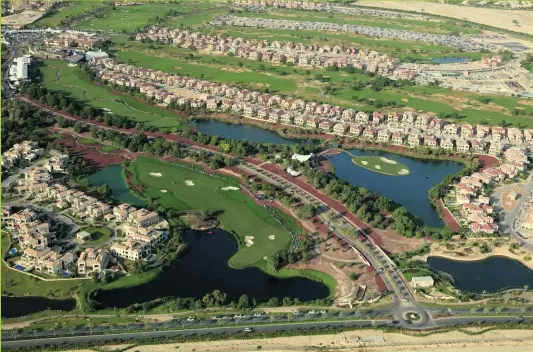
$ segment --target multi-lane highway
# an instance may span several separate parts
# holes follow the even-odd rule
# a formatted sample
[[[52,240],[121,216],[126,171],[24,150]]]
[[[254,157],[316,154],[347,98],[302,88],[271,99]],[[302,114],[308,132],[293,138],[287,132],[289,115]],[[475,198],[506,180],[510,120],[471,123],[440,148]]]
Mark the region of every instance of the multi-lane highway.
[[[212,326],[197,328],[174,328],[163,323],[156,323],[160,326],[155,326],[149,331],[136,331],[115,333],[108,331],[95,330],[91,333],[83,334],[74,331],[71,336],[54,336],[50,332],[50,336],[44,337],[38,335],[10,341],[8,332],[3,334],[2,348],[6,349],[13,348],[33,348],[42,346],[75,345],[88,343],[111,342],[119,342],[152,339],[157,338],[170,338],[195,335],[203,336],[231,334],[237,338],[239,334],[246,334],[243,326]],[[285,322],[262,325],[253,325],[253,332],[262,333],[269,333],[289,331],[317,331],[329,329],[360,328],[394,328],[399,326],[393,321],[387,320],[364,320],[327,321],[297,322]],[[487,316],[485,317],[449,317],[435,320],[435,327],[463,326],[484,324],[489,325],[497,324],[514,323],[518,325],[524,323],[533,323],[533,317],[518,318],[513,316]],[[142,330],[142,324],[138,326],[132,326],[132,330]]]

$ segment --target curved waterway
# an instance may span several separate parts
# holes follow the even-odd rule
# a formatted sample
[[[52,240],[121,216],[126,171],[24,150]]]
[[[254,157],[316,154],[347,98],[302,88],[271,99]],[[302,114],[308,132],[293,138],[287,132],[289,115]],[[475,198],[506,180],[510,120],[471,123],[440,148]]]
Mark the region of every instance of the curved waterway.
[[[409,212],[423,220],[427,225],[435,227],[443,227],[444,223],[428,199],[428,192],[432,187],[441,182],[446,175],[458,173],[465,165],[451,161],[417,159],[381,151],[359,150],[348,150],[352,154],[358,156],[378,156],[393,160],[403,164],[409,168],[410,174],[406,176],[391,176],[383,174],[360,167],[353,163],[350,156],[346,153],[342,153],[328,156],[330,163],[334,166],[335,174],[341,179],[354,185],[362,187],[386,197],[406,207]]]
[[[118,164],[116,165],[111,165],[99,171],[92,174],[88,177],[88,181],[91,186],[97,186],[108,185],[112,192],[114,198],[121,202],[139,206],[144,206],[145,204],[144,200],[132,193],[129,189],[122,175],[123,167]]]
[[[293,299],[298,298],[302,301],[308,301],[328,297],[330,291],[326,285],[309,279],[299,277],[283,279],[278,279],[267,274],[257,268],[248,268],[239,270],[230,268],[227,263],[229,259],[238,249],[235,239],[228,233],[221,229],[212,229],[212,234],[192,231],[184,235],[190,249],[185,256],[164,269],[157,278],[147,283],[131,287],[101,291],[96,298],[103,308],[124,307],[137,303],[145,302],[164,297],[191,297],[200,298],[207,294],[217,290],[227,294],[229,301],[237,301],[242,294],[246,293],[250,298],[256,298],[258,302],[264,302],[273,297],[283,298],[287,296]]]
[[[429,257],[427,263],[432,267],[438,270],[449,274],[453,277],[456,287],[460,289],[476,293],[481,293],[484,291],[491,293],[514,288],[523,288],[525,284],[533,288],[533,270],[531,270],[519,262],[515,260],[500,256],[493,256],[486,259],[477,261],[461,261],[453,260],[441,257]]]
[[[315,140],[305,139],[291,139],[281,137],[277,132],[268,130],[255,126],[240,124],[233,124],[217,120],[200,120],[198,121],[191,121],[190,123],[197,131],[210,136],[217,135],[224,138],[242,141],[244,140],[252,142],[262,143],[285,144],[298,144],[311,145],[319,142]]]
[[[76,301],[73,299],[51,299],[43,297],[31,296],[20,297],[2,296],[1,301],[2,306],[1,313],[2,318],[10,318],[19,317],[47,310],[70,311],[76,308]]]

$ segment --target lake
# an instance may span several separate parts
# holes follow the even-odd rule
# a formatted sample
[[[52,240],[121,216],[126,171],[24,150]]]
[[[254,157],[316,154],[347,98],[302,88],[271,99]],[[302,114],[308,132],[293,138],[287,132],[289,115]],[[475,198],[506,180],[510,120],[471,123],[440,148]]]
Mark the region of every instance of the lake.
[[[519,262],[515,260],[500,256],[493,256],[486,259],[477,261],[461,261],[453,260],[441,257],[429,257],[427,263],[432,267],[438,270],[452,275],[455,282],[455,286],[459,289],[481,294],[484,290],[490,293],[513,288],[522,288],[526,285],[533,289],[533,271],[528,268]]]
[[[122,174],[123,168],[120,164],[109,166],[93,174],[88,177],[89,184],[92,186],[100,186],[107,184],[111,190],[114,198],[121,202],[139,206],[144,206],[145,204],[144,200],[132,193],[127,186]]]
[[[222,292],[227,294],[229,300],[237,301],[240,296],[245,292],[250,298],[255,297],[258,302],[264,302],[273,297],[277,297],[281,299],[286,296],[306,301],[328,297],[329,293],[328,287],[322,283],[300,277],[284,279],[277,279],[256,268],[248,268],[239,270],[230,268],[227,264],[228,260],[237,250],[236,240],[228,233],[221,229],[212,229],[213,234],[209,235],[204,232],[191,231],[184,235],[189,247],[189,251],[184,257],[165,268],[161,274],[154,280],[147,283],[132,287],[101,291],[95,299],[105,308],[116,307],[126,307],[135,303],[141,303],[168,296],[201,298],[206,294],[218,289]]]
[[[441,182],[446,175],[458,173],[465,165],[451,161],[417,159],[381,151],[359,150],[348,150],[355,156],[382,156],[402,163],[410,169],[410,176],[389,176],[360,167],[353,163],[350,156],[346,153],[342,153],[328,156],[329,160],[334,167],[335,173],[341,179],[354,185],[362,187],[386,197],[406,207],[411,214],[420,218],[429,226],[438,227],[443,227],[444,223],[437,213],[436,209],[432,206],[427,197],[429,189]]]
[[[281,137],[277,132],[268,130],[255,126],[240,124],[233,124],[217,120],[200,120],[196,121],[191,121],[190,124],[199,132],[211,136],[217,135],[224,138],[242,141],[243,140],[260,143],[287,144],[302,144],[309,145],[320,143],[316,140],[302,139],[291,139]]]
[[[43,297],[31,296],[18,297],[2,296],[1,299],[2,306],[1,313],[2,318],[8,318],[19,317],[50,309],[51,310],[70,311],[76,308],[76,301],[73,299],[51,299]]]

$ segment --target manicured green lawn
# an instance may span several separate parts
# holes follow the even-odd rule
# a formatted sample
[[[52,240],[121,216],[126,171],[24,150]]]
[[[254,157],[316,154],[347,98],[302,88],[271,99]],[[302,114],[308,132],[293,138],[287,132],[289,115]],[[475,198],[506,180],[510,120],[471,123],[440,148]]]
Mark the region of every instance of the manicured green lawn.
[[[351,159],[357,165],[366,169],[380,173],[393,176],[405,176],[410,174],[409,168],[405,165],[394,160],[376,156],[358,156]]]
[[[86,145],[90,145],[97,144],[98,142],[92,139],[88,138],[81,138],[80,140],[79,138],[79,143]]]
[[[133,65],[151,68],[171,73],[178,73],[202,79],[231,84],[243,84],[250,88],[257,90],[263,88],[267,88],[272,92],[288,93],[296,89],[296,84],[291,80],[239,68],[229,69],[227,67],[236,66],[240,59],[229,57],[216,57],[217,63],[212,63],[212,57],[209,58],[209,62],[188,60],[166,56],[164,52],[170,52],[175,51],[170,47],[165,47],[161,50],[148,54],[137,51],[126,50],[117,52],[117,59],[123,62],[132,62]],[[260,61],[255,61],[254,64],[259,65]],[[153,60],[156,55],[157,59]]]
[[[55,91],[63,91],[82,102],[86,103],[96,108],[103,108],[108,109],[117,114],[130,117],[139,122],[162,128],[175,127],[182,128],[186,125],[175,114],[162,108],[152,106],[136,100],[132,97],[126,94],[121,94],[114,92],[109,88],[105,86],[92,83],[81,69],[69,67],[66,62],[55,60],[46,60],[40,69],[42,77],[41,85]]]
[[[171,4],[163,4],[145,4],[133,6],[118,7],[110,11],[103,17],[88,19],[76,25],[76,28],[88,30],[103,29],[113,31],[124,31],[131,32],[137,28],[151,23],[151,20],[157,16],[162,17],[170,10],[183,11],[184,7],[183,5]]]
[[[110,239],[112,234],[110,229],[103,227],[90,227],[92,228],[87,228],[82,230],[91,234],[91,238],[82,243],[86,246],[95,246],[100,245],[104,243]]]
[[[102,2],[94,1],[78,1],[70,4],[66,7],[60,9],[55,13],[49,16],[44,17],[38,20],[35,24],[40,27],[50,27],[54,28],[60,26],[60,21],[68,18],[77,16],[88,10],[98,7],[102,6]]]
[[[240,248],[237,252],[229,261],[229,265],[236,268],[241,268],[249,266],[286,247],[290,242],[290,235],[275,222],[265,209],[255,204],[253,200],[239,190],[225,190],[219,189],[229,186],[240,187],[240,183],[235,179],[224,180],[182,167],[167,163],[149,157],[138,157],[129,167],[133,175],[132,179],[133,183],[146,186],[146,196],[155,198],[158,203],[165,207],[169,207],[178,210],[197,210],[206,209],[210,211],[221,211],[220,219],[224,229],[228,231],[235,231],[240,237],[253,236],[253,245]],[[150,175],[150,173],[162,173],[161,177]],[[160,191],[166,189],[166,194]]]
[[[101,147],[100,150],[105,153],[109,153],[114,151],[118,148],[112,145],[105,145]]]
[[[50,138],[55,139],[59,139],[63,137],[64,136],[60,133],[54,132],[55,133],[51,133],[49,136]]]

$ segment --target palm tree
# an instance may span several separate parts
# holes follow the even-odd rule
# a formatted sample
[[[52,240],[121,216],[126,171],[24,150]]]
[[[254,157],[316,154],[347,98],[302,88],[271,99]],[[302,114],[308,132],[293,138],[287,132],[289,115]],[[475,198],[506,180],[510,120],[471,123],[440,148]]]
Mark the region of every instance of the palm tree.
[[[482,292],[482,298],[484,298],[484,297],[487,293],[486,289],[485,291],[484,289]]]
[[[485,307],[483,310],[483,314],[485,315],[489,313],[490,312],[490,308],[489,307]]]
[[[470,309],[470,313],[474,315],[475,313],[476,315],[477,310],[478,309],[474,307]]]
[[[503,308],[501,307],[496,307],[495,309],[495,313],[498,314],[500,314],[503,310]]]
[[[529,289],[529,285],[525,284],[523,287],[524,289],[524,293]]]

